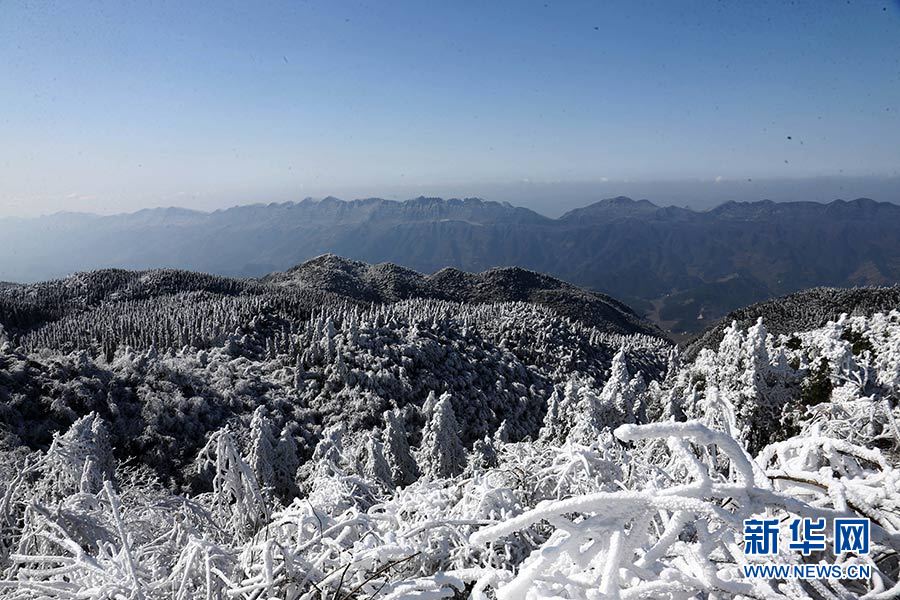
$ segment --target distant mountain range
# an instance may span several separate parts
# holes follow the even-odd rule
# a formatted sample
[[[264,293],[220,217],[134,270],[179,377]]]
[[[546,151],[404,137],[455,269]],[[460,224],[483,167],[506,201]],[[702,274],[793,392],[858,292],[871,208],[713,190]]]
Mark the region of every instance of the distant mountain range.
[[[0,219],[0,235],[6,249],[0,256],[0,280],[31,281],[63,276],[78,270],[112,267],[139,269],[163,267],[190,269],[231,276],[256,277],[285,269],[319,255],[333,253],[372,263],[389,262],[430,274],[449,266],[471,272],[512,265],[546,273],[620,298],[674,334],[700,330],[728,312],[745,305],[813,286],[889,285],[900,281],[900,206],[866,199],[820,203],[729,202],[707,212],[652,204],[622,197],[604,200],[551,219],[524,208],[477,199],[421,198],[400,202],[375,198],[347,202],[332,198],[291,203],[243,206],[207,213],[175,208],[153,209],[113,216],[62,213],[34,219]]]

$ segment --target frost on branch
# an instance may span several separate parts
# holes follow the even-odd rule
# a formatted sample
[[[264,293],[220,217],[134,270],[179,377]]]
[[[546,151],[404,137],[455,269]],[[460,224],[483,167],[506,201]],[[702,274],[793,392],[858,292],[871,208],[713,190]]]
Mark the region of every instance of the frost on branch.
[[[472,543],[493,546],[500,540],[547,522],[553,529],[547,540],[526,559],[516,572],[501,573],[510,580],[497,589],[497,598],[595,598],[597,593],[618,598],[694,597],[706,593],[751,598],[844,597],[865,592],[868,583],[825,581],[809,584],[743,579],[740,567],[748,561],[740,544],[743,519],[762,516],[827,518],[864,515],[873,519],[873,553],[860,560],[872,566],[875,575],[874,590],[894,587],[896,574],[880,570],[879,562],[900,550],[897,522],[898,477],[878,453],[834,440],[818,438],[792,440],[767,449],[758,462],[751,460],[737,440],[696,422],[681,423],[620,426],[615,433],[620,440],[636,443],[636,453],[654,461],[665,474],[667,485],[646,485],[644,490],[599,492],[546,503],[496,525],[480,529],[469,538]],[[809,474],[825,466],[845,465],[827,480]],[[661,456],[655,440],[666,440],[666,452]],[[820,455],[825,449],[825,458],[809,465],[810,455]],[[779,559],[789,563],[798,557],[785,552]],[[777,462],[780,468],[763,471],[764,463]]]
[[[226,428],[214,433],[200,453],[200,462],[201,468],[213,470],[212,492],[209,497],[212,515],[218,526],[227,532],[240,538],[249,537],[268,517],[268,504],[260,488],[256,475],[251,467],[242,459],[231,432]]]

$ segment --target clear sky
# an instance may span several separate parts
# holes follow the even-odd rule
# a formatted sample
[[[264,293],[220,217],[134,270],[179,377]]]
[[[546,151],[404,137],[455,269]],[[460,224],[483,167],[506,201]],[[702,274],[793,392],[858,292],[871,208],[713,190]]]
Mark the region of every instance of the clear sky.
[[[765,181],[815,181],[821,197],[865,195],[866,184],[842,194],[833,181],[876,181],[900,191],[900,4],[895,0],[746,0],[402,2],[42,2],[0,0],[0,215],[45,213],[60,210],[118,212],[162,204],[204,208],[328,195],[410,197],[420,193],[480,195],[514,201],[522,186],[530,186],[521,203],[553,213],[556,187],[582,190],[586,204],[596,194],[635,194],[654,189],[659,203],[691,203],[691,184],[714,195],[713,185],[755,182],[750,195],[771,196]],[[666,197],[667,181],[682,192],[677,198]]]

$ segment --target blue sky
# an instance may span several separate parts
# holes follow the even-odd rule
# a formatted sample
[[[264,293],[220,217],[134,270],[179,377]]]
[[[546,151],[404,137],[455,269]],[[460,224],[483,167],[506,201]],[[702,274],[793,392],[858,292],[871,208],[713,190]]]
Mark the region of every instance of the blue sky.
[[[691,182],[716,197],[716,180],[724,200],[749,179],[756,181],[751,194],[772,195],[760,181],[818,181],[817,194],[829,196],[821,181],[887,181],[887,190],[900,190],[900,4],[896,1],[622,1],[602,2],[32,2],[0,2],[0,215],[72,210],[116,212],[166,204],[202,208],[334,194],[342,196],[487,195],[513,201],[524,184],[538,186],[520,202],[554,214],[554,186],[576,186],[589,203],[593,195],[658,190],[657,202],[691,203]],[[688,187],[683,197],[666,199],[665,181]]]

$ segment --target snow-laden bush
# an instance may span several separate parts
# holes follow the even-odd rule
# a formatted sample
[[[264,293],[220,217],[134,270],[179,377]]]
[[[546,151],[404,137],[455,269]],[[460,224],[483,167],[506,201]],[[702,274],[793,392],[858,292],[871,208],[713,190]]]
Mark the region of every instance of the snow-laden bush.
[[[895,556],[900,546],[900,474],[890,467],[879,453],[833,439],[812,436],[797,438],[768,447],[755,462],[735,439],[695,422],[620,426],[615,433],[619,439],[638,443],[634,453],[650,460],[662,471],[664,486],[655,478],[636,489],[592,493],[545,503],[504,522],[476,531],[470,538],[474,544],[488,544],[546,521],[555,529],[548,539],[528,557],[516,572],[504,571],[494,578],[507,581],[496,590],[498,599],[531,598],[693,598],[706,593],[755,598],[842,597],[866,591],[870,584],[848,585],[830,581],[810,584],[809,589],[796,582],[777,583],[743,578],[740,567],[748,561],[741,544],[744,519],[767,517],[800,517],[823,518],[866,516],[873,519],[873,551],[862,560],[873,567],[872,590],[895,587],[896,568],[882,572],[878,561]],[[667,456],[661,458],[656,440],[666,440]],[[782,551],[781,562],[797,561],[797,555]]]

